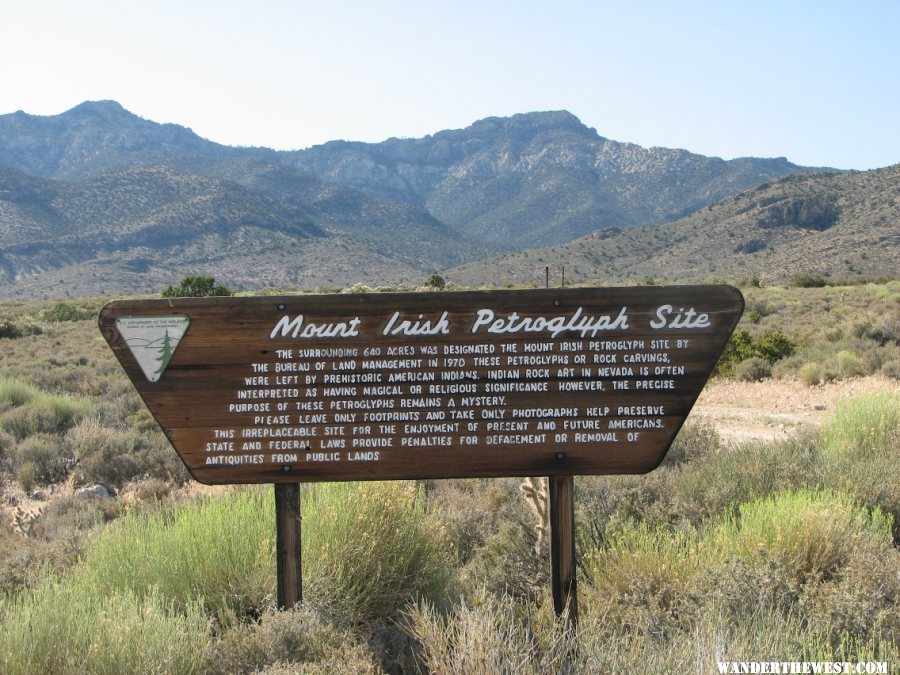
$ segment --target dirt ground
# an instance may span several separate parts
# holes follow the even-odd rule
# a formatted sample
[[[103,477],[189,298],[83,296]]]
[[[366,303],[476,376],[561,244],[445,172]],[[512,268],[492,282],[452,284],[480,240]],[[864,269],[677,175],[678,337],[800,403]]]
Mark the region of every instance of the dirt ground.
[[[767,380],[755,383],[725,381],[709,382],[691,412],[690,420],[703,419],[713,424],[725,440],[774,440],[803,428],[817,427],[827,418],[841,399],[879,390],[900,392],[900,382],[879,376],[838,381],[810,387],[796,381]]]

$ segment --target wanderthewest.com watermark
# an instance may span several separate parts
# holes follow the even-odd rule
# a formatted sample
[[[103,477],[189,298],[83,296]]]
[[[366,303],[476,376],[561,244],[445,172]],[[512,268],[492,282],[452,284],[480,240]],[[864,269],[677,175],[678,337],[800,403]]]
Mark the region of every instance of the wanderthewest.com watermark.
[[[795,662],[741,661],[736,662],[728,661],[717,662],[718,672],[722,674],[754,674],[766,675],[811,674],[888,674],[888,664],[884,662]]]

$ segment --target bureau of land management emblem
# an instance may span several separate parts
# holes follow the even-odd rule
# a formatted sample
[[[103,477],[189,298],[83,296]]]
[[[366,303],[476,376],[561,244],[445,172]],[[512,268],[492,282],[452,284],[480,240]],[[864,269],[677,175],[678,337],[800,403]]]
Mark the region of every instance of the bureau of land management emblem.
[[[189,317],[182,315],[173,315],[169,316],[121,317],[116,319],[116,327],[149,382],[157,382],[165,371],[174,353],[186,332],[190,323]]]

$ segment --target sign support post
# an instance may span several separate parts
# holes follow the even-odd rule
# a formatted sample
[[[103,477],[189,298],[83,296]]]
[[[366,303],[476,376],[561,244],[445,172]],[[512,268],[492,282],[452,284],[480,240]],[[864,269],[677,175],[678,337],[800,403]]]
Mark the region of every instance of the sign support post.
[[[570,475],[549,477],[548,489],[550,532],[551,581],[554,610],[557,617],[563,617],[567,629],[574,629],[577,624],[577,595],[576,572],[574,503],[574,478]]]
[[[302,602],[301,539],[299,492],[298,483],[274,483],[276,515],[276,560],[277,582],[277,604],[279,609],[290,609]]]

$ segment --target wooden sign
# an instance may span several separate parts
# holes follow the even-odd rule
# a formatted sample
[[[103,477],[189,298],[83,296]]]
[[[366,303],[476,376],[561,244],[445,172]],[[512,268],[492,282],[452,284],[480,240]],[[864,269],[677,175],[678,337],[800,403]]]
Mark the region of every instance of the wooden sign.
[[[657,467],[692,407],[741,315],[744,298],[728,285],[387,294],[358,294],[115,301],[102,309],[100,329],[151,412],[195,479],[209,484],[532,475],[642,473]]]

